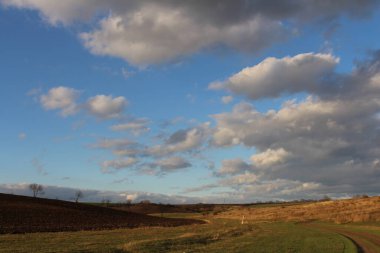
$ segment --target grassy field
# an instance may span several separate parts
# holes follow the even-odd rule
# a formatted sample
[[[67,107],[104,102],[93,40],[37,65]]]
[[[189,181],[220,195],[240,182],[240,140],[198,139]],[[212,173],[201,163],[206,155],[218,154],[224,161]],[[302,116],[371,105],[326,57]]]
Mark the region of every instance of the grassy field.
[[[380,228],[379,224],[375,222],[371,223],[367,222],[368,223],[354,223],[341,225],[328,223],[307,223],[303,225],[309,227],[316,229],[320,229],[323,233],[323,231],[334,232],[342,235],[354,241],[359,251],[359,252],[372,253],[376,253],[380,252]]]
[[[104,231],[90,231],[47,233],[40,233],[13,235],[0,235],[0,252],[130,252],[145,252],[149,253],[160,252],[252,252],[340,252],[356,252],[356,248],[352,241],[337,233],[289,222],[260,222],[241,224],[239,220],[227,219],[218,219],[207,217],[208,224],[202,225],[193,225],[169,228],[163,228],[157,227],[149,228],[124,229]],[[206,217],[187,214],[184,217],[204,218]],[[368,226],[356,226],[356,229],[364,229]],[[175,213],[176,217],[183,216]]]
[[[373,222],[380,222],[380,197],[378,197],[336,200],[309,203],[287,204],[258,205],[246,206],[235,206],[226,211],[219,214],[218,218],[240,218],[244,215],[248,220],[255,221],[260,221],[264,220],[269,221],[296,221],[300,222],[305,221],[321,221],[345,224],[346,223],[353,223],[370,221]]]
[[[380,197],[358,199],[304,203],[284,203],[264,205],[215,205],[165,206],[165,211],[171,210],[177,213],[164,213],[162,205],[145,205],[143,211],[148,214],[157,209],[160,213],[143,216],[147,219],[160,219],[152,216],[162,216],[168,218],[192,218],[205,221],[205,223],[173,227],[148,227],[144,222],[140,228],[128,228],[108,230],[46,233],[6,234],[0,235],[0,252],[122,252],[126,253],[136,252],[147,253],[176,252],[180,253],[201,252],[248,252],[252,253],[265,252],[276,252],[285,253],[289,252],[311,253],[315,252],[342,253],[351,253],[355,252],[376,253],[380,252]],[[191,208],[199,212],[188,213]],[[241,219],[244,215],[245,223],[241,225]],[[133,217],[126,212],[127,219]],[[95,208],[82,206],[80,210],[88,208]],[[178,213],[183,209],[187,213]],[[67,205],[74,205],[71,203],[61,203]],[[143,206],[136,205],[137,210]],[[103,210],[107,213],[114,210]]]

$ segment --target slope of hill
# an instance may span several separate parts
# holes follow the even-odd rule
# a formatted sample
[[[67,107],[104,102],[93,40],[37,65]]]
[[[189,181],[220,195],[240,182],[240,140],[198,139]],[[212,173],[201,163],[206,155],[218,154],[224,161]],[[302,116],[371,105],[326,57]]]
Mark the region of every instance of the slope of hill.
[[[137,203],[129,205],[125,204],[110,204],[109,207],[117,210],[121,210],[144,214],[173,213],[197,213],[218,212],[223,211],[229,208],[234,205],[202,204],[203,203],[195,204],[185,204],[173,205],[167,204],[145,203]]]
[[[94,230],[124,228],[129,228],[147,226],[176,226],[194,224],[200,224],[204,221],[188,219],[173,219],[156,217],[97,206],[64,201],[3,194],[0,193],[0,233],[18,233],[33,232]]]
[[[227,218],[241,218],[243,217],[248,220],[265,221],[314,221],[312,220],[326,221],[338,223],[363,222],[372,221],[380,221],[380,197],[371,197],[369,198],[360,198],[340,200],[335,200],[319,202],[315,202],[295,205],[279,204],[273,206],[267,207],[254,206],[238,207],[231,208],[229,211],[221,213],[218,217]]]

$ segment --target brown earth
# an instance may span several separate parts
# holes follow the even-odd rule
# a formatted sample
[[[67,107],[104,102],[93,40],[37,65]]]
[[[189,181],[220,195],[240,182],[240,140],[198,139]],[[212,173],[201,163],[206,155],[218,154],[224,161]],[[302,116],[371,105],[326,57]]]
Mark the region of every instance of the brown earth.
[[[128,211],[138,213],[148,214],[169,213],[206,213],[204,214],[210,213],[219,212],[228,210],[231,206],[235,206],[237,205],[205,204],[191,204],[173,205],[167,204],[145,203],[137,203],[135,204],[109,204],[109,207],[118,210]]]
[[[5,194],[0,194],[0,234],[9,233],[49,232],[64,231],[95,230],[126,228],[130,228],[146,226],[177,226],[195,224],[203,224],[203,221],[191,219],[173,219],[156,217],[98,206],[57,200],[37,198]]]
[[[374,221],[380,221],[380,198],[378,195],[377,197],[361,198],[325,201],[290,205],[286,204],[278,204],[267,207],[262,207],[254,205],[248,206],[233,207],[228,211],[218,214],[217,217],[226,218],[242,219],[244,215],[244,220],[267,221],[315,221],[313,220],[332,222],[341,224],[344,223]]]

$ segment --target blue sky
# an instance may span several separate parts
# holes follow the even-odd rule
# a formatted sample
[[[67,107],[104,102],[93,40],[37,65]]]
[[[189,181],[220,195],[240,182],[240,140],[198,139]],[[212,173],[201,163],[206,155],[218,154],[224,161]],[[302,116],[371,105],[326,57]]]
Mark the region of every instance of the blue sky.
[[[347,1],[292,5],[286,1],[272,3],[265,7],[260,1],[217,1],[213,4],[200,2],[150,1],[68,1],[57,6],[48,1],[26,0],[0,0],[0,81],[2,125],[0,135],[0,188],[3,192],[18,191],[23,194],[28,183],[36,182],[50,187],[96,190],[95,199],[105,192],[124,199],[127,192],[136,200],[149,197],[156,201],[200,201],[217,202],[222,200],[244,202],[272,199],[317,198],[326,194],[338,197],[361,193],[378,194],[380,189],[373,180],[380,177],[377,124],[379,107],[376,96],[377,74],[380,11],[376,1]]]

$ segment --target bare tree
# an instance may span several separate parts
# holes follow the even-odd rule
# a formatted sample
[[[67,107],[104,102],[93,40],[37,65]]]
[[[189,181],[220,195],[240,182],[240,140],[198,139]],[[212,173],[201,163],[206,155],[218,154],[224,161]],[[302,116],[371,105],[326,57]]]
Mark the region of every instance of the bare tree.
[[[75,192],[75,202],[77,203],[79,199],[83,197],[83,192],[80,190],[79,190]]]
[[[103,199],[102,202],[103,205],[107,207],[108,207],[111,201],[108,199]]]
[[[29,185],[29,187],[32,191],[33,193],[33,197],[37,197],[39,193],[40,194],[43,194],[43,186],[39,184],[33,183]]]

